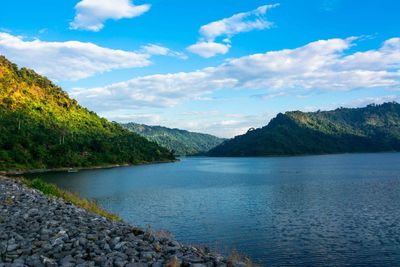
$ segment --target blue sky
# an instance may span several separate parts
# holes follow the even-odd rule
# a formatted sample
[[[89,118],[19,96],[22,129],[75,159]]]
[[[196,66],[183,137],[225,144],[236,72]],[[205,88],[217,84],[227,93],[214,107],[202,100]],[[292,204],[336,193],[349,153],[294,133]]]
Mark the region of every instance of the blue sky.
[[[229,0],[208,1],[116,0],[71,0],[63,1],[45,0],[25,1],[17,0],[3,2],[0,20],[0,53],[21,66],[27,66],[52,79],[83,105],[110,119],[123,122],[132,121],[154,125],[163,125],[229,137],[246,132],[247,128],[264,126],[276,113],[291,110],[310,111],[320,109],[330,109],[342,106],[362,106],[373,102],[400,101],[400,2],[396,0],[366,1],[326,0],[237,1]]]

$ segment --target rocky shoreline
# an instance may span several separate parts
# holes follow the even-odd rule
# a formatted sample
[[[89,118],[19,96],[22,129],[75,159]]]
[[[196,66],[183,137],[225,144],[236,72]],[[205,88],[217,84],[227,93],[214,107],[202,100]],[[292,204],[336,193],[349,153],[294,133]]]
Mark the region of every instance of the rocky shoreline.
[[[184,266],[202,267],[247,266],[244,262],[232,262],[217,254],[209,251],[209,249],[182,245],[169,235],[162,232],[152,232],[121,222],[115,222],[77,207],[61,199],[48,197],[36,190],[27,187],[15,179],[0,176],[0,267],[5,266],[100,266],[154,267],[163,266],[173,267]]]

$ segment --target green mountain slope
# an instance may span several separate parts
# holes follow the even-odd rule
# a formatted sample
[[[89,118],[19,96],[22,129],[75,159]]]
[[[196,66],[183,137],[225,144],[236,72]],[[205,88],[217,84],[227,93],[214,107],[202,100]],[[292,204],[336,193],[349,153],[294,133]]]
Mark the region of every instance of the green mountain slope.
[[[170,160],[174,158],[171,152],[146,139],[124,129],[119,125],[111,122],[80,106],[61,89],[46,78],[37,74],[33,71],[25,68],[19,69],[4,57],[0,56],[0,169],[21,169],[71,167],[83,167],[116,164],[130,164],[146,162]]]
[[[129,123],[121,125],[131,131],[139,134],[171,150],[177,155],[193,155],[203,153],[208,151],[214,147],[222,143],[225,140],[208,134],[197,133],[191,132],[184,130],[174,129],[158,126],[149,126],[140,124],[132,123]]]
[[[209,156],[251,156],[284,155],[318,154],[333,153],[391,151],[400,151],[400,103],[386,103],[381,105],[370,105],[364,108],[342,108],[330,111],[303,113],[298,111],[279,114],[266,126],[252,131],[225,142],[208,152]]]

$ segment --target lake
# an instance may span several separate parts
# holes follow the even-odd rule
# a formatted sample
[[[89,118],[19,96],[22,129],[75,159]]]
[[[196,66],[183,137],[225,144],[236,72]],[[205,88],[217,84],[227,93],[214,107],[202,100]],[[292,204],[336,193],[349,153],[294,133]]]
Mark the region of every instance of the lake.
[[[84,197],[95,199],[103,207],[117,214],[130,223],[144,227],[150,224],[153,229],[169,229],[178,240],[188,244],[207,245],[224,252],[236,249],[264,266],[400,266],[400,153],[380,153],[376,154],[356,154],[290,157],[246,158],[211,158],[203,157],[183,158],[177,163],[137,166],[103,170],[91,170],[74,173],[56,173],[40,174],[45,180],[55,183],[61,187],[78,193]]]

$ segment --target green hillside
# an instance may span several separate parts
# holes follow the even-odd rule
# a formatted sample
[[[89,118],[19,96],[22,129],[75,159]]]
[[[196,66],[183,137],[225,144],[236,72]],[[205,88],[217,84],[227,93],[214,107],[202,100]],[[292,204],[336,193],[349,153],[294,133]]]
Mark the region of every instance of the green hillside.
[[[200,154],[208,151],[221,143],[225,140],[208,134],[197,133],[191,132],[184,130],[174,129],[158,126],[149,126],[140,124],[132,123],[131,123],[121,125],[133,132],[137,133],[143,136],[152,141],[154,141],[172,151],[177,155],[191,155]]]
[[[251,131],[245,134],[229,140],[209,151],[208,155],[213,156],[256,156],[279,155],[321,154],[330,153],[400,151],[400,103],[386,103],[381,105],[370,105],[364,108],[342,108],[331,111],[315,112],[306,113],[298,111],[279,114],[265,127]]]
[[[175,159],[170,151],[160,146],[124,129],[120,125],[113,123],[78,105],[76,101],[72,99],[59,87],[46,78],[37,74],[33,71],[25,68],[18,69],[16,65],[10,62],[4,57],[0,55],[0,169],[21,169],[44,168],[73,167],[84,167],[117,164],[132,164],[146,162],[170,160]]]

